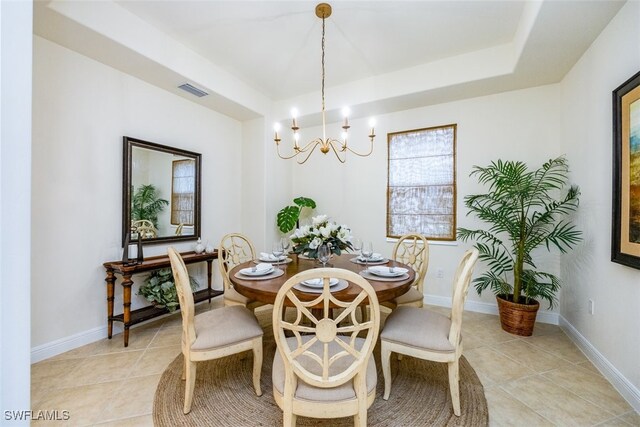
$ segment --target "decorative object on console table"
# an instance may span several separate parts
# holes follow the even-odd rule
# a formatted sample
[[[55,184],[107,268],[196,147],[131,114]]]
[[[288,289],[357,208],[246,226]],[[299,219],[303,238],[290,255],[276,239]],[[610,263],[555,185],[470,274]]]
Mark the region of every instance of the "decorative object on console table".
[[[640,269],[640,71],[613,91],[613,204],[611,261],[635,268]]]
[[[142,238],[141,233],[138,233],[137,240],[137,262],[141,264],[144,260],[143,251]]]
[[[170,267],[169,256],[164,256],[148,257],[141,263],[130,264],[120,261],[110,261],[103,264],[107,275],[105,279],[107,287],[107,306],[108,338],[112,338],[113,330],[113,322],[122,322],[124,326],[123,338],[125,348],[128,344],[130,326],[159,316],[168,313],[168,309],[157,307],[152,305],[131,311],[131,291],[133,284],[133,275]],[[186,264],[207,262],[207,288],[198,291],[193,294],[195,303],[207,300],[211,303],[211,298],[222,295],[222,291],[212,289],[212,261],[218,258],[217,250],[212,254],[188,252],[180,254]],[[123,310],[122,314],[114,314],[115,286],[117,273],[122,276],[121,286],[123,290],[122,294]]]
[[[326,245],[330,247],[331,252],[339,256],[343,250],[353,250],[351,230],[345,225],[339,225],[334,222],[330,222],[327,215],[320,215],[312,218],[312,224],[303,226],[295,230],[291,237],[294,253],[304,255],[310,258],[317,258],[318,248],[322,245]]]
[[[531,253],[537,248],[546,247],[549,251],[552,246],[564,253],[581,241],[581,234],[566,216],[578,208],[580,191],[577,186],[571,186],[564,197],[555,198],[566,187],[568,178],[568,164],[564,156],[548,161],[535,171],[529,171],[525,163],[518,161],[494,161],[487,167],[474,166],[470,176],[477,176],[479,183],[489,186],[488,193],[465,196],[465,204],[469,211],[488,224],[488,228],[472,230],[464,228],[458,228],[458,238],[463,241],[475,239],[475,246],[479,252],[479,258],[488,264],[489,269],[473,281],[478,294],[490,287],[497,297],[502,328],[507,332],[527,336],[532,334],[536,315],[539,304],[534,298],[543,298],[553,308],[561,283],[557,276],[539,270],[534,263]],[[512,273],[513,283],[508,281]]]
[[[200,254],[204,252],[205,248],[200,237],[199,237],[196,244],[194,248],[194,250],[196,254]]]

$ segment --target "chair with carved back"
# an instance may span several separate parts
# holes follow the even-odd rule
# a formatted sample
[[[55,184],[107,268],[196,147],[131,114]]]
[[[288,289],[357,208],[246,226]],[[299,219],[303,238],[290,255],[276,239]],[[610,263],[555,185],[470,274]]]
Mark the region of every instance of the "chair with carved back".
[[[407,306],[422,307],[424,296],[424,283],[429,261],[429,245],[427,240],[423,235],[417,234],[408,234],[400,237],[393,248],[392,255],[393,260],[401,262],[410,266],[415,270],[415,279],[410,289],[402,295],[391,300],[381,303],[385,307],[392,309],[401,306]]]
[[[367,426],[367,410],[374,401],[377,381],[375,363],[372,353],[377,339],[380,322],[379,306],[375,290],[364,278],[353,272],[344,269],[318,268],[296,274],[283,285],[276,296],[273,312],[273,329],[278,350],[273,362],[273,391],[276,402],[283,411],[283,426],[295,426],[297,416],[317,418],[337,418],[354,416],[354,426]],[[322,279],[322,292],[310,301],[302,301],[293,286],[308,279]],[[347,281],[354,290],[349,301],[339,300],[331,290],[330,278]],[[356,314],[358,305],[368,303],[372,309],[371,319],[362,322]],[[282,308],[286,302],[289,307],[289,315],[285,319]],[[336,317],[332,318],[333,308],[342,309]],[[295,308],[295,320],[289,321],[292,312]],[[287,338],[285,331],[293,335]]]
[[[186,380],[183,413],[187,414],[191,411],[196,375],[197,362],[220,358],[234,354],[249,351],[253,351],[253,386],[257,395],[261,396],[260,378],[263,355],[262,344],[263,331],[253,313],[246,308],[239,306],[218,308],[195,315],[194,300],[186,267],[180,255],[174,248],[170,247],[168,251],[179,301],[182,320],[182,353],[184,358],[183,375],[183,380]]]
[[[265,304],[248,298],[242,295],[235,290],[229,278],[230,271],[236,266],[241,263],[253,260],[256,258],[254,246],[246,236],[238,233],[231,233],[224,236],[221,240],[218,250],[218,256],[219,268],[223,279],[224,301],[225,306],[241,305],[253,310],[254,309]]]
[[[156,228],[151,221],[147,220],[135,220],[137,221],[132,221],[131,225],[131,229],[133,233],[137,233],[141,235],[143,239],[150,238],[156,238],[158,232]]]
[[[450,315],[448,316],[423,308],[405,306],[397,308],[390,314],[380,335],[381,341],[381,360],[385,384],[384,401],[389,398],[391,390],[391,380],[390,359],[391,353],[403,354],[425,360],[447,363],[450,392],[454,414],[459,417],[461,413],[459,391],[459,359],[462,353],[462,345],[461,328],[464,306],[473,270],[478,258],[478,252],[475,248],[465,252],[454,276],[452,306]]]

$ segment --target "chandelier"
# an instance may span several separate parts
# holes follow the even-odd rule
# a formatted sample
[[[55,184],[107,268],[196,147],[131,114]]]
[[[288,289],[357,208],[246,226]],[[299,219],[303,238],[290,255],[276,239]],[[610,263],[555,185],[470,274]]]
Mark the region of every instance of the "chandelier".
[[[369,156],[373,150],[373,142],[375,137],[374,128],[375,123],[372,118],[369,123],[370,127],[370,133],[368,136],[370,140],[370,147],[368,152],[364,153],[358,153],[348,146],[348,132],[350,127],[348,119],[349,111],[348,107],[343,108],[344,121],[342,127],[342,131],[341,140],[336,139],[326,136],[325,103],[325,19],[331,15],[332,10],[330,5],[326,3],[321,3],[316,6],[315,11],[316,16],[322,19],[322,40],[321,44],[322,56],[321,62],[322,72],[321,97],[322,97],[322,138],[318,138],[314,139],[303,146],[299,145],[300,134],[297,119],[298,113],[296,109],[291,110],[292,118],[292,124],[291,129],[293,133],[293,154],[284,157],[280,152],[280,145],[281,139],[279,133],[281,128],[279,123],[274,124],[275,135],[274,139],[278,156],[283,159],[288,159],[297,158],[297,162],[301,164],[305,163],[318,146],[321,153],[326,154],[332,151],[341,163],[346,162],[346,155],[347,151],[359,156],[364,157]]]

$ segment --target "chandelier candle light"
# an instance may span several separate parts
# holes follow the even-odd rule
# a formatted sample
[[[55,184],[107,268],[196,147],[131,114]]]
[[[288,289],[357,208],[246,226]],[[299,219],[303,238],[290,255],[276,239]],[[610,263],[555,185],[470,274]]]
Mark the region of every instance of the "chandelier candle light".
[[[349,151],[358,156],[365,157],[371,154],[373,150],[373,143],[375,136],[374,128],[375,124],[374,118],[369,121],[370,131],[369,137],[370,141],[370,150],[366,153],[359,153],[355,151],[348,146],[348,131],[350,127],[348,119],[350,112],[349,107],[344,107],[342,111],[344,117],[342,137],[342,141],[332,138],[326,136],[325,103],[325,19],[331,15],[332,10],[330,5],[326,3],[321,3],[316,6],[315,12],[318,17],[322,19],[322,41],[321,45],[322,53],[322,83],[321,87],[322,103],[322,138],[317,138],[302,146],[299,145],[300,134],[298,132],[300,129],[297,122],[298,111],[294,108],[291,112],[292,116],[293,146],[293,154],[288,156],[281,155],[279,148],[281,140],[279,133],[281,128],[280,123],[275,123],[274,127],[275,133],[274,141],[275,141],[278,156],[283,159],[290,159],[302,155],[296,160],[300,164],[305,163],[318,146],[323,154],[333,151],[339,161],[343,164],[346,160],[346,152]]]

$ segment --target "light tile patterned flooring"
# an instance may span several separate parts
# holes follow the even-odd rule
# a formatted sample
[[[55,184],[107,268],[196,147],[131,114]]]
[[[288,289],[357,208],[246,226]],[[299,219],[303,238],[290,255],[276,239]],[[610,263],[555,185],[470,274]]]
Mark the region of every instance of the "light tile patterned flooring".
[[[489,408],[490,426],[640,426],[640,415],[635,412],[557,326],[537,323],[533,337],[518,337],[502,331],[497,316],[465,312],[463,323],[464,354],[477,373],[484,386]],[[33,410],[69,410],[71,418],[67,422],[48,422],[52,425],[103,426],[152,426],[152,409],[155,390],[164,368],[180,353],[180,316],[176,315],[150,322],[132,330],[128,349],[123,347],[121,334],[84,346],[32,365],[31,392]],[[199,304],[198,311],[220,307],[221,297],[210,304]],[[434,310],[448,312],[444,308],[430,307]],[[33,425],[46,425],[44,421]]]

